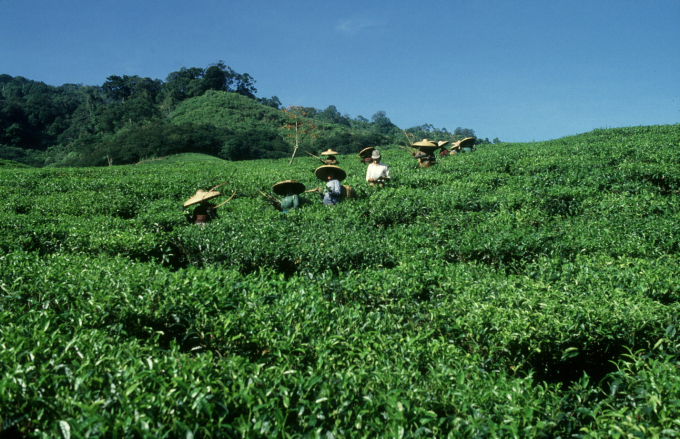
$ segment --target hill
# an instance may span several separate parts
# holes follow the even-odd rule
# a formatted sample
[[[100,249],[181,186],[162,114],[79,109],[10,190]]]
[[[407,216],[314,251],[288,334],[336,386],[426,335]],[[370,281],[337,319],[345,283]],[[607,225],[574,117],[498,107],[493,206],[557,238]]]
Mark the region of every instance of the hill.
[[[256,98],[253,78],[246,74],[236,73],[221,61],[206,68],[184,68],[169,74],[165,81],[137,76],[110,76],[100,87],[69,84],[56,87],[21,77],[0,74],[0,159],[12,160],[32,166],[105,166],[109,164],[132,164],[140,160],[177,153],[192,152],[209,154],[229,160],[242,160],[290,156],[295,143],[316,152],[330,147],[341,153],[352,153],[369,146],[382,146],[404,142],[403,132],[391,122],[383,111],[379,111],[369,120],[360,116],[353,119],[340,113],[332,104],[324,110],[308,107],[282,107],[277,97]],[[474,134],[473,130],[459,128],[453,133],[426,124],[408,130],[418,138],[462,138]],[[298,123],[298,130],[291,129]]]
[[[281,215],[260,194],[278,181],[294,177],[310,189],[323,184],[315,179],[316,159],[300,156],[290,167],[287,159],[76,168],[0,169],[0,194],[7,203],[0,217],[0,361],[2,426],[15,434],[57,436],[63,431],[138,436],[239,436],[552,437],[671,436],[679,429],[680,403],[678,316],[680,312],[680,202],[680,125],[599,130],[548,142],[488,145],[472,153],[443,157],[433,168],[419,169],[411,156],[399,148],[383,151],[394,180],[384,190],[367,187],[364,167],[354,154],[338,158],[358,196],[329,209],[312,193],[303,208]],[[237,195],[218,211],[220,217],[205,227],[188,224],[180,207],[198,189],[208,189],[226,181],[217,203]]]

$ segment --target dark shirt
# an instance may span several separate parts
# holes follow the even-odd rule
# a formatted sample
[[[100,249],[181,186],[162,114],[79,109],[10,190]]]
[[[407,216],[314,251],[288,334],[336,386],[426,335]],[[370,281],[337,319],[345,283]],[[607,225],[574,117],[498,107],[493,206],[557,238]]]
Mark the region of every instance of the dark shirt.
[[[196,224],[204,224],[211,221],[213,219],[217,218],[217,214],[212,205],[208,204],[199,204],[194,210],[190,219],[191,223]]]

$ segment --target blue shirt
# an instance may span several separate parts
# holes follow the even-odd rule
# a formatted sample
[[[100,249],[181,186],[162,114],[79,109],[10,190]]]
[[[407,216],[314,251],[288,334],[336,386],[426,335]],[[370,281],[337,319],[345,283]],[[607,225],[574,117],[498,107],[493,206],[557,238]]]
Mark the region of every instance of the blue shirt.
[[[324,193],[323,203],[327,205],[333,205],[338,203],[341,195],[341,186],[339,180],[335,179],[331,179],[326,185],[326,189],[327,189]]]

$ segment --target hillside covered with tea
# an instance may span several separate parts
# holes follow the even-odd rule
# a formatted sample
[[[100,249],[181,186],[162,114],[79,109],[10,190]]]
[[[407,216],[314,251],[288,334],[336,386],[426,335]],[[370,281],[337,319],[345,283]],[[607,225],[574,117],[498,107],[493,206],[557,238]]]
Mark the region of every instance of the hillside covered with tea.
[[[337,156],[358,196],[331,209],[322,205],[317,194],[306,194],[303,208],[281,215],[263,197],[278,180],[296,179],[310,189],[323,184],[313,176],[319,160],[308,157],[238,161],[171,158],[120,166],[28,168],[0,162],[0,193],[5,203],[0,218],[0,415],[2,431],[25,437],[602,437],[675,437],[680,429],[680,398],[678,318],[680,307],[680,125],[603,129],[546,142],[478,145],[476,152],[439,158],[433,167],[420,170],[412,156],[397,147],[382,152],[393,179],[383,190],[366,186],[366,169],[355,153]],[[181,206],[198,189],[208,189],[226,181],[220,201],[237,194],[219,210],[219,218],[204,227],[188,224]],[[203,115],[188,102],[178,106],[167,129],[180,129]],[[230,129],[215,119],[213,129]],[[216,93],[202,95],[207,106]]]

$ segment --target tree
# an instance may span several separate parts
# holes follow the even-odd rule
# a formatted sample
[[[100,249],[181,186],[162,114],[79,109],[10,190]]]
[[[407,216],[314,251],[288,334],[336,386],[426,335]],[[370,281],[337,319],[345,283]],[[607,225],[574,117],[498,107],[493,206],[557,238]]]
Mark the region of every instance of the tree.
[[[454,136],[465,138],[468,137],[476,137],[474,130],[465,128],[457,127],[454,131]]]
[[[316,114],[316,119],[324,122],[342,125],[349,127],[350,123],[349,119],[341,114],[334,105],[329,105],[326,109]]]
[[[389,134],[395,130],[398,130],[398,126],[397,128],[386,115],[386,111],[378,111],[373,115],[371,119],[373,123],[373,130],[381,134]]]
[[[304,107],[295,106],[291,106],[283,109],[288,119],[285,125],[280,128],[288,130],[287,137],[294,139],[293,152],[290,160],[289,165],[293,162],[296,152],[299,147],[301,139],[308,138],[312,139],[318,136],[313,132],[318,128],[306,118],[307,114]]]
[[[283,105],[277,96],[273,96],[270,98],[257,98],[257,101],[262,104],[273,108],[278,109]]]

